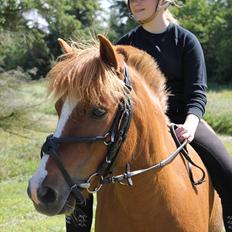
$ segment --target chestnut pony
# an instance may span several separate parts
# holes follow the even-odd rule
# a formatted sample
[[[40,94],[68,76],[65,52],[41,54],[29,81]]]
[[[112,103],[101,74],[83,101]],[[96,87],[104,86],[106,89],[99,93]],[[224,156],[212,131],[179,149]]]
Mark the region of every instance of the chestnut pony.
[[[65,53],[48,74],[49,90],[58,99],[55,105],[59,118],[57,127],[53,135],[49,135],[41,151],[42,160],[39,168],[29,182],[28,193],[36,208],[40,212],[48,215],[67,214],[71,213],[77,203],[82,204],[90,191],[97,192],[97,202],[95,232],[192,232],[219,232],[222,226],[221,213],[221,207],[218,196],[214,190],[206,170],[200,158],[190,146],[186,144],[186,149],[191,160],[203,169],[188,166],[188,160],[181,155],[171,134],[170,123],[165,114],[167,95],[165,88],[165,79],[154,60],[146,53],[130,46],[113,46],[104,36],[98,36],[100,43],[81,48],[70,46],[60,38],[59,41]],[[201,177],[202,171],[206,173],[205,180],[202,184],[194,185],[189,176],[190,172],[195,180]]]

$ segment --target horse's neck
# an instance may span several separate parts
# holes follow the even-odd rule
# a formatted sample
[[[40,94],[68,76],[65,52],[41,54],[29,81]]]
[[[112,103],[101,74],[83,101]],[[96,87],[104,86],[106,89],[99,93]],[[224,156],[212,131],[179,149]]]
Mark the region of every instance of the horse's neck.
[[[172,193],[179,193],[173,185],[173,181],[177,176],[174,170],[178,170],[177,165],[179,168],[182,161],[179,157],[170,165],[156,170],[152,170],[131,178],[134,183],[133,187],[125,186],[118,184],[113,184],[106,186],[98,193],[97,223],[107,226],[104,221],[106,217],[109,217],[109,225],[114,223],[114,218],[120,218],[120,223],[124,224],[133,222],[138,231],[142,231],[147,225],[143,224],[144,222],[154,225],[153,221],[155,217],[158,224],[161,220],[165,224],[166,216],[171,215],[170,202],[172,198]],[[167,121],[163,112],[156,103],[157,99],[151,100],[152,95],[144,97],[145,92],[140,91],[133,106],[133,117],[127,139],[118,157],[114,174],[120,174],[125,171],[125,167],[127,163],[131,163],[131,171],[147,168],[154,164],[159,162],[166,158],[169,154],[175,150],[175,144],[168,130]],[[99,231],[107,231],[100,227]],[[146,220],[140,220],[146,218]]]
[[[120,174],[125,171],[126,164],[130,162],[131,171],[147,168],[165,159],[175,148],[175,144],[172,138],[167,125],[168,121],[158,102],[159,101],[153,93],[145,86],[145,88],[141,87],[135,99],[136,102],[133,107],[133,119],[129,133],[130,139],[126,143],[118,157],[117,164],[113,174]],[[134,178],[135,185],[133,187],[133,193],[131,196],[130,188],[118,187],[113,187],[110,191],[114,190],[114,194],[118,195],[118,199],[120,199],[124,205],[127,202],[123,202],[124,196],[126,201],[128,201],[128,197],[134,199],[139,199],[142,205],[146,201],[150,201],[154,196],[154,191],[157,191],[157,195],[161,196],[162,194],[167,192],[169,177],[169,167],[164,172],[159,170],[154,171],[150,171]],[[162,201],[156,202],[152,201],[156,204],[162,204]],[[157,185],[160,179],[162,179],[162,183]],[[143,198],[144,191],[146,194],[146,198]],[[149,191],[153,188],[153,192]],[[150,192],[150,198],[148,195]]]
[[[133,185],[132,187],[120,185],[121,184],[113,184],[106,186],[99,192],[98,197],[97,219],[102,223],[107,216],[109,224],[113,224],[116,217],[119,223],[126,225],[125,224],[131,223],[132,228],[136,227],[138,231],[144,231],[143,229],[154,224],[154,219],[158,223],[165,223],[166,217],[171,218],[167,215],[172,215],[170,204],[172,198],[172,194],[178,194],[176,187],[173,183],[173,177],[175,180],[175,175],[172,175],[172,171],[176,168],[168,166],[164,168],[156,170],[152,170],[134,177],[132,177]],[[135,165],[141,168],[149,167],[150,161],[147,166],[137,164]],[[141,159],[136,159],[138,163]],[[153,232],[153,229],[148,230]],[[101,229],[98,231],[105,231]],[[131,229],[126,231],[132,231]],[[142,156],[146,154],[141,154]],[[134,171],[131,166],[132,171]],[[119,217],[121,221],[118,220]]]
[[[134,130],[133,136],[132,140],[136,141],[136,146],[133,151],[133,155],[132,160],[139,159],[136,166],[149,165],[162,159],[165,158],[167,152],[175,146],[175,145],[169,131],[168,125],[169,121],[167,117],[164,112],[162,104],[159,99],[154,92],[148,85],[145,80],[139,80],[138,87],[137,95],[135,100],[136,102],[134,108],[134,128],[131,130]]]

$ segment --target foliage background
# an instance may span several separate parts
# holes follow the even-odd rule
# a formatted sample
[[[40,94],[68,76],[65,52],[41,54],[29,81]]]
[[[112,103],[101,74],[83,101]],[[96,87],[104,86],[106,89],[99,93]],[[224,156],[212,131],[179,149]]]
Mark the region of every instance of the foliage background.
[[[29,73],[32,79],[38,79],[42,77],[46,74],[54,60],[61,52],[56,39],[60,37],[68,40],[83,37],[88,38],[90,30],[96,31],[100,30],[100,16],[98,20],[98,15],[101,10],[99,0],[94,1],[90,0],[58,0],[36,0],[38,1],[28,0],[21,1],[15,0],[0,0],[0,66],[2,71],[6,71],[20,67],[25,71]]]
[[[39,0],[35,1],[31,0],[0,0],[0,70],[5,71],[13,69],[19,66],[25,71],[29,73],[32,79],[38,79],[45,75],[56,58],[61,52],[57,44],[57,38],[61,37],[67,40],[85,39],[89,38],[90,34],[95,35],[98,33],[108,34],[108,37],[114,42],[137,24],[131,18],[124,0],[108,0],[108,4],[110,4],[110,9],[108,13],[109,19],[103,5],[107,0],[68,0]],[[208,73],[208,78],[210,82],[222,83],[226,84],[231,81],[232,67],[231,63],[232,59],[232,0],[184,0],[179,2],[179,7],[173,7],[171,10],[181,25],[193,32],[199,39],[202,45],[205,55]],[[27,17],[34,15],[34,20]],[[43,19],[43,23],[41,26],[41,19]]]
[[[34,209],[26,194],[27,182],[36,169],[39,162],[40,147],[46,135],[54,130],[56,119],[53,104],[46,97],[46,92],[43,78],[61,52],[57,44],[57,38],[61,37],[67,40],[86,40],[99,33],[107,35],[114,42],[137,24],[131,19],[124,0],[35,0],[0,0],[0,164],[0,232],[16,231],[20,232],[39,231],[64,231],[64,216],[49,218],[37,213]],[[186,0],[181,3],[184,7],[172,8],[173,13],[182,25],[192,31],[199,39],[204,50],[208,71],[209,86],[208,103],[205,118],[220,135],[229,152],[232,153],[232,39],[232,0]],[[107,1],[111,9],[107,13],[103,4]]]

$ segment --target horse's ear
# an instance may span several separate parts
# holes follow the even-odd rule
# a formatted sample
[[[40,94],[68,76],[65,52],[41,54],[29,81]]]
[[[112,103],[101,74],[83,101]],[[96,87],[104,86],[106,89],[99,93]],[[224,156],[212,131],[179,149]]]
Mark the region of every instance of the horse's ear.
[[[98,35],[98,38],[100,42],[100,56],[104,63],[113,67],[114,67],[117,71],[119,66],[118,61],[116,56],[116,52],[113,47],[113,46],[109,40],[103,36],[102,35]]]
[[[71,46],[68,45],[63,39],[59,38],[58,39],[58,43],[59,43],[61,47],[65,54],[66,53],[72,53],[73,51],[71,47]]]

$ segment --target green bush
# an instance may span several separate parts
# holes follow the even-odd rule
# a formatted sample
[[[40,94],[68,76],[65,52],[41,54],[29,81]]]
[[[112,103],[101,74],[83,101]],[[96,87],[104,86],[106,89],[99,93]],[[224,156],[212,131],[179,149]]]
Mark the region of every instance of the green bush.
[[[31,29],[28,33],[24,32],[25,33],[17,32],[4,32],[0,33],[0,66],[6,71],[19,67],[23,68],[25,72],[27,71],[33,79],[38,78],[45,75],[48,70],[50,65],[51,55],[49,55],[49,50],[44,39],[44,35],[36,30]]]
[[[4,68],[5,70],[9,70],[15,68],[21,64],[25,62],[25,55],[27,50],[25,42],[25,38],[19,33],[7,32],[4,32],[0,33],[0,55],[1,53],[0,60],[0,66]]]

